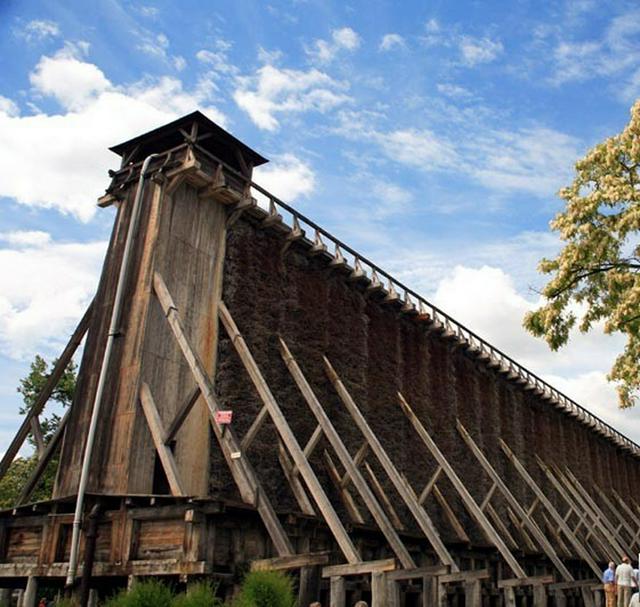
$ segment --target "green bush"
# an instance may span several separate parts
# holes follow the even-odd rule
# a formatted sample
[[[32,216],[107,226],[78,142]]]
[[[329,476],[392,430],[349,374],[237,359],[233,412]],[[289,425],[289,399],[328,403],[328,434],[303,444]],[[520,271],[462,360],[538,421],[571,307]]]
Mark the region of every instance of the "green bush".
[[[78,604],[74,599],[70,598],[62,597],[55,601],[55,607],[77,607]]]
[[[294,607],[296,601],[291,579],[283,573],[278,571],[254,571],[247,574],[241,586],[241,592],[234,603],[234,607]]]
[[[105,603],[105,607],[171,607],[173,598],[171,590],[166,586],[160,582],[155,580],[144,580],[146,581],[136,582],[129,591],[124,590],[110,599]]]
[[[222,607],[223,603],[220,599],[216,597],[215,588],[211,585],[205,582],[200,582],[189,585],[186,592],[177,596],[172,603],[173,607]]]

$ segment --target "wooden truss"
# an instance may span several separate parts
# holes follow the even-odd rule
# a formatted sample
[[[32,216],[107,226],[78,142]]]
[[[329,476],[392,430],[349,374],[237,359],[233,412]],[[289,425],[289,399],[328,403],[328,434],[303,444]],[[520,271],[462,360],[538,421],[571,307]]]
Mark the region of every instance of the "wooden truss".
[[[38,461],[20,494],[16,505],[26,504],[41,478],[43,473],[62,441],[69,416],[70,409],[65,413],[56,431],[46,445],[41,434],[39,417],[60,380],[64,372],[83,339],[87,331],[91,318],[94,302],[92,301],[55,364],[35,402],[26,414],[24,420],[0,461],[0,480],[4,477],[27,437],[30,433],[35,438]]]

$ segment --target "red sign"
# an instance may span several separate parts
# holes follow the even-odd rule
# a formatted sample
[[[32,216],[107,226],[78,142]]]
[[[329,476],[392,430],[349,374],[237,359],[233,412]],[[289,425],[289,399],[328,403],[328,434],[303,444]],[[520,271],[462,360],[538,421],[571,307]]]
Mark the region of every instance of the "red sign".
[[[215,412],[215,420],[218,425],[226,425],[231,424],[232,420],[233,410],[220,410]]]

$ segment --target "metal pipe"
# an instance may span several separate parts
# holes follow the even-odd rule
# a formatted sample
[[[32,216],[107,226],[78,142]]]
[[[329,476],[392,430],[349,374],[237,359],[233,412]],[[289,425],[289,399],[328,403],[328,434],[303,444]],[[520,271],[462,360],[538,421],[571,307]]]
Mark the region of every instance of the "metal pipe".
[[[69,566],[66,581],[67,586],[73,585],[75,579],[78,561],[78,551],[84,499],[89,475],[90,463],[106,379],[113,345],[115,338],[120,332],[119,327],[124,293],[129,271],[129,260],[140,214],[140,208],[144,190],[144,182],[150,161],[158,154],[151,154],[145,158],[140,173],[120,268],[105,350],[102,361],[84,454],[79,484],[73,523]]]

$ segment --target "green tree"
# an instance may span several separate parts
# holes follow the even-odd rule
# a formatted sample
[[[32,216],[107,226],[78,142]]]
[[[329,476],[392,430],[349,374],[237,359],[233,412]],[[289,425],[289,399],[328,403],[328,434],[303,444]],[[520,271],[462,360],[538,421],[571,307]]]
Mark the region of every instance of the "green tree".
[[[26,456],[20,456],[15,459],[0,482],[0,508],[6,508],[15,505],[21,491],[38,462],[37,453]],[[30,366],[30,370],[27,376],[20,380],[17,390],[22,396],[23,404],[20,408],[20,412],[23,416],[32,408],[47,380],[49,373],[49,365],[41,356],[37,355]],[[71,360],[51,396],[49,401],[54,401],[63,407],[68,407],[71,403],[76,383],[76,365]],[[57,467],[58,459],[53,457],[44,472],[38,486],[30,497],[32,501],[48,499],[52,491]],[[52,412],[47,415],[42,414],[38,417],[45,444],[49,441],[57,429],[61,418],[56,412]],[[35,441],[30,434],[29,443],[35,448]],[[54,360],[52,367],[56,365]]]
[[[542,291],[545,301],[540,308],[526,315],[524,325],[532,334],[544,338],[552,349],[556,350],[567,343],[572,328],[577,325],[582,332],[588,332],[596,322],[603,322],[605,333],[622,333],[626,339],[625,348],[616,360],[608,376],[609,381],[615,382],[621,407],[634,406],[640,394],[640,100],[631,108],[631,120],[621,133],[609,138],[589,151],[576,165],[576,174],[572,183],[558,193],[566,205],[550,224],[565,244],[556,258],[541,260],[539,271],[552,276]]]

